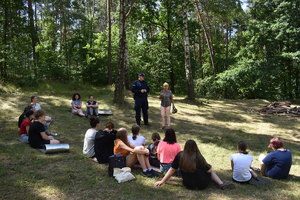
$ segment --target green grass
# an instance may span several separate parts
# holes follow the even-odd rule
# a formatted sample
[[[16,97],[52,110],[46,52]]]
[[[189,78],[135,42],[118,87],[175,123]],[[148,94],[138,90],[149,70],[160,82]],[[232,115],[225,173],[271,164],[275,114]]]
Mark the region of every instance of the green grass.
[[[105,86],[101,88],[79,84],[75,85],[55,83],[51,84],[43,84],[38,88],[21,88],[17,92],[1,93],[0,98],[0,199],[124,199],[128,200],[135,199],[300,199],[300,119],[295,117],[281,116],[263,116],[255,114],[247,113],[247,108],[258,109],[269,102],[262,100],[222,100],[200,99],[207,103],[203,105],[188,104],[182,97],[175,97],[176,104],[179,112],[172,116],[173,127],[176,131],[179,142],[182,148],[186,140],[193,139],[197,141],[200,150],[207,160],[213,166],[213,170],[225,181],[231,181],[230,161],[229,155],[236,152],[236,143],[242,139],[248,142],[251,154],[255,160],[253,164],[256,168],[260,165],[257,160],[259,153],[266,153],[269,139],[274,136],[279,136],[285,139],[285,146],[293,151],[293,165],[290,172],[291,176],[286,180],[272,180],[272,185],[260,188],[249,185],[236,185],[236,189],[222,191],[213,184],[207,189],[203,191],[191,191],[184,188],[179,178],[173,178],[166,184],[156,189],[152,185],[159,179],[150,179],[142,177],[139,169],[132,170],[137,179],[130,182],[119,184],[113,179],[107,176],[107,165],[96,164],[82,155],[82,148],[85,131],[89,128],[88,120],[70,114],[70,99],[73,92],[80,92],[84,100],[88,94],[93,94],[100,105],[100,109],[111,109],[115,115],[108,117],[101,117],[101,125],[111,120],[118,127],[125,127],[129,129],[135,123],[132,97],[128,94],[126,106],[118,107],[112,103],[113,89]],[[42,106],[49,116],[54,117],[56,121],[51,127],[51,131],[60,133],[59,140],[70,144],[71,148],[70,153],[46,155],[18,141],[19,137],[16,124],[18,117],[29,100],[30,95],[38,95]],[[150,141],[150,137],[153,132],[158,132],[163,136],[160,126],[159,100],[154,96],[149,97],[150,108],[149,112],[152,129],[142,129],[140,133]]]

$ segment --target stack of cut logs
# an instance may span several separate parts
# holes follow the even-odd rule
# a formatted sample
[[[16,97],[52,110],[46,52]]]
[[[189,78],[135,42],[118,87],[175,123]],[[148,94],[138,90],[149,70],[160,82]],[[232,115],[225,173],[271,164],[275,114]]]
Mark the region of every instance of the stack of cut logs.
[[[264,114],[272,114],[283,115],[287,115],[300,116],[300,107],[291,107],[291,102],[287,101],[275,101],[268,105],[263,107],[262,109],[258,111],[259,113]]]

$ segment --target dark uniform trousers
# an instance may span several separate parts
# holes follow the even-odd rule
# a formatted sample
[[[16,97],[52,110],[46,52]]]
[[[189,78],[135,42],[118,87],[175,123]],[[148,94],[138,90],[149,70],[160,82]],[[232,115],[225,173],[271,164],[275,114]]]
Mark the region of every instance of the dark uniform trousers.
[[[138,125],[140,125],[141,117],[141,112],[142,110],[144,123],[146,126],[148,123],[148,102],[147,98],[143,97],[136,97],[135,100],[135,104],[134,108],[136,112],[136,121]]]

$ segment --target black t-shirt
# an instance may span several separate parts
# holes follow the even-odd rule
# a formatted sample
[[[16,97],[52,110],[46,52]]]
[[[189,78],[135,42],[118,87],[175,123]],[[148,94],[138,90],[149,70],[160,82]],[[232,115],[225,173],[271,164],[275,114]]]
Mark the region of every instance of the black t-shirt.
[[[109,159],[109,156],[113,155],[114,141],[116,138],[116,131],[114,130],[110,132],[104,131],[98,131],[95,136],[94,151],[95,149],[95,156],[97,159],[99,163],[108,163]]]
[[[97,102],[95,101],[91,102],[89,101],[85,102],[88,104],[86,105],[96,105]]]
[[[180,170],[182,175],[183,183],[184,186],[189,189],[200,189],[198,190],[204,189],[208,186],[211,181],[211,174],[207,172],[211,167],[209,166],[206,167],[206,169],[201,169],[200,166],[197,166],[197,168],[195,172],[185,172],[182,170]],[[178,169],[179,167],[180,159],[182,152],[179,152],[176,156],[173,162],[171,167],[174,169]]]
[[[29,141],[30,145],[34,148],[43,148],[44,143],[45,144],[49,144],[51,142],[48,140],[44,140],[41,135],[41,132],[45,132],[45,128],[43,124],[42,123],[38,121],[33,121],[35,122],[31,123],[28,134],[29,134]]]

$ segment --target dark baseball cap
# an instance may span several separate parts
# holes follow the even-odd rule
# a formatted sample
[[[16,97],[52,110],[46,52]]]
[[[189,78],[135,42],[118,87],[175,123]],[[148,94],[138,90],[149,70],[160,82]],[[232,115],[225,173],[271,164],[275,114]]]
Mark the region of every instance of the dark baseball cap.
[[[145,74],[143,73],[139,73],[138,76],[142,76],[145,77]]]

